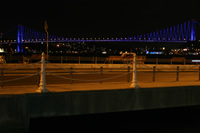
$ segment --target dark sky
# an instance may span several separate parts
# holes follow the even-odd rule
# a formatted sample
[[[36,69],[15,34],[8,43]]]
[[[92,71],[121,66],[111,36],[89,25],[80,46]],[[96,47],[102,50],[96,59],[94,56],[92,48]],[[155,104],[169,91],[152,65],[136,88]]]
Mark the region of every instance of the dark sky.
[[[69,0],[61,1],[60,0],[54,1],[50,1],[46,2],[41,0],[27,1],[17,0],[19,1],[11,1],[1,2],[1,9],[0,32],[5,32],[14,26],[18,24],[23,24],[23,25],[40,31],[44,31],[44,21],[47,20],[49,27],[49,34],[59,35],[65,37],[128,37],[139,34],[143,34],[147,32],[152,32],[160,29],[165,28],[184,22],[193,18],[198,20],[200,17],[200,12],[199,8],[200,2],[196,0],[185,1],[165,0],[155,1],[151,0],[145,1],[126,0],[116,1],[95,0],[91,1],[87,0],[77,0],[67,1]]]

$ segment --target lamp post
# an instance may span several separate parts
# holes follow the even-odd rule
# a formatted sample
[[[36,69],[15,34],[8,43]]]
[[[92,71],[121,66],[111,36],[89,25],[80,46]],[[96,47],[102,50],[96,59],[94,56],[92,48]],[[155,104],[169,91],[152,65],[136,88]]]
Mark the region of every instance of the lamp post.
[[[139,87],[139,85],[137,83],[137,62],[136,53],[133,53],[133,73],[132,82],[130,87],[133,88],[138,89]]]
[[[48,26],[47,21],[45,21],[45,26],[44,27],[45,31],[47,34],[47,63],[48,61],[48,40],[49,36],[48,31],[47,32]]]

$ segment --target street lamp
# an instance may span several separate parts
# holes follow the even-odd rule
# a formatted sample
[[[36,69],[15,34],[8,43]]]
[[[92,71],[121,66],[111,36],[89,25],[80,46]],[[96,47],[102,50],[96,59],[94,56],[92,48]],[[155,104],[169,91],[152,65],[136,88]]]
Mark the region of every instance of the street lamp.
[[[47,63],[48,61],[48,38],[49,34],[48,36],[48,30],[47,32],[48,26],[47,21],[45,21],[45,26],[44,27],[45,31],[47,34]]]

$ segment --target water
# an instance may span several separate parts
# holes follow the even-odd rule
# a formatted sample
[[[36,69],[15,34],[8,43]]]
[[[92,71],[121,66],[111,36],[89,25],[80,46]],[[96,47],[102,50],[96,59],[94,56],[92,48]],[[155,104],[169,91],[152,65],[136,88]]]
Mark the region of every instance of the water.
[[[63,117],[41,118],[37,119],[32,119],[30,122],[30,133],[35,133],[42,130],[46,132],[56,131],[56,133],[67,132],[94,132],[92,133],[101,132],[111,132],[134,133],[150,133],[148,132],[157,133],[200,133],[200,107],[195,106],[195,107],[174,108],[168,109],[147,110],[145,111],[135,111],[115,113],[98,114],[88,115],[73,116]]]

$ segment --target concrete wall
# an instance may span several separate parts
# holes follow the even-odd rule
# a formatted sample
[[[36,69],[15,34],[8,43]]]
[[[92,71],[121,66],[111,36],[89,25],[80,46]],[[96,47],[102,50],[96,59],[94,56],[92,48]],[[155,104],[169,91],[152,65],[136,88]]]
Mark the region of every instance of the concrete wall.
[[[54,93],[45,93],[41,94],[37,93],[33,94],[15,95],[0,95],[0,131],[1,133],[6,130],[25,131],[28,129],[28,122],[30,118],[44,117],[57,116],[76,115],[83,114],[100,113],[109,112],[130,111],[135,110],[154,109],[159,108],[180,107],[185,106],[200,105],[200,86],[190,86],[186,87],[150,88],[139,89],[137,90],[134,89],[114,90],[85,91],[64,92]]]
[[[18,132],[20,133],[28,131],[29,123],[29,112],[27,106],[28,103],[27,98],[25,95],[0,95],[0,133],[5,133],[3,132],[9,133],[13,133]]]
[[[149,88],[134,90],[136,89],[112,90],[89,91],[67,92],[60,93],[38,94],[28,94],[29,101],[30,117],[56,116],[65,115],[89,114],[93,113],[114,112],[136,110],[152,109],[161,108],[178,107],[185,106],[200,105],[200,87],[196,86],[190,87],[181,87],[159,88]]]

